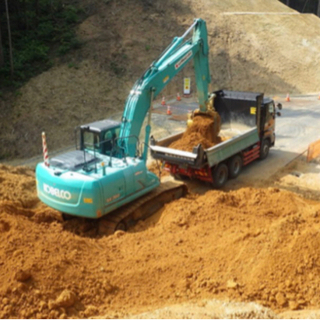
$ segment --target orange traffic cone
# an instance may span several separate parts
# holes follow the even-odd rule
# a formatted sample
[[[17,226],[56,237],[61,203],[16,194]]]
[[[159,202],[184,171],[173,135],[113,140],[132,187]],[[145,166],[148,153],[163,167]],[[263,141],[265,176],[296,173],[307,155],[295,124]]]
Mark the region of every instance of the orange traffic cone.
[[[165,98],[166,97],[162,97],[161,105],[166,105]]]
[[[172,114],[170,106],[168,104],[167,109],[167,115],[171,115]]]
[[[290,102],[290,97],[288,92],[286,99],[285,100],[285,101]]]
[[[177,93],[177,98],[176,99],[177,101],[181,101],[181,98],[179,93]]]

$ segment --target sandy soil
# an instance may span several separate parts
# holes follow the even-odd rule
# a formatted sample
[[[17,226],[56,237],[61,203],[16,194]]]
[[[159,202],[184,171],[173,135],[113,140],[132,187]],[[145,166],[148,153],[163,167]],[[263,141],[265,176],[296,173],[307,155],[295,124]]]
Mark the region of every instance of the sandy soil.
[[[232,309],[236,318],[244,314],[248,317],[281,317],[280,312],[320,308],[318,299],[319,291],[319,221],[320,203],[302,198],[296,194],[276,188],[257,189],[245,188],[233,191],[208,191],[203,195],[191,194],[186,198],[170,203],[160,212],[146,221],[141,222],[127,233],[120,231],[110,237],[97,237],[91,231],[91,223],[74,219],[63,222],[59,213],[42,205],[36,198],[33,172],[23,167],[16,168],[2,165],[0,169],[1,184],[0,189],[0,255],[2,259],[0,265],[0,317],[44,318],[101,317],[141,317],[145,314],[151,317],[149,312],[157,310],[152,317],[162,314],[172,317],[198,317],[214,315],[218,317]],[[214,300],[223,300],[219,310],[213,313]],[[232,302],[254,302],[261,306],[236,305]],[[177,311],[186,302],[192,307],[189,311]],[[199,313],[193,308],[193,304],[203,307]]]
[[[0,158],[27,158],[41,153],[41,132],[46,130],[49,150],[53,151],[73,144],[73,130],[77,125],[107,117],[113,113],[123,110],[125,100],[133,84],[150,64],[171,42],[173,37],[181,35],[192,22],[195,17],[200,17],[207,21],[210,49],[210,64],[212,79],[211,89],[227,89],[260,91],[269,93],[318,92],[320,86],[319,65],[320,51],[319,18],[309,14],[298,14],[276,0],[265,1],[261,0],[241,1],[232,0],[222,1],[215,0],[153,1],[82,1],[84,8],[90,15],[78,28],[77,33],[84,43],[82,48],[57,62],[52,69],[32,79],[20,89],[17,95],[0,100],[0,139],[1,143]],[[190,76],[194,88],[195,83],[192,64],[181,72],[162,93],[167,96],[182,90],[183,76]]]
[[[199,115],[195,116],[191,124],[186,129],[181,138],[175,141],[168,146],[170,148],[187,151],[192,151],[195,146],[201,144],[204,149],[209,148],[221,142],[223,140],[218,136],[220,129],[220,116],[216,113],[219,120],[215,124],[215,119],[207,116],[201,116]]]
[[[275,186],[281,186],[281,188],[303,195],[303,197],[310,199],[316,200],[320,200],[320,159],[316,159],[308,163],[306,159],[306,154],[304,154],[288,165],[282,170],[276,174],[273,178]]]

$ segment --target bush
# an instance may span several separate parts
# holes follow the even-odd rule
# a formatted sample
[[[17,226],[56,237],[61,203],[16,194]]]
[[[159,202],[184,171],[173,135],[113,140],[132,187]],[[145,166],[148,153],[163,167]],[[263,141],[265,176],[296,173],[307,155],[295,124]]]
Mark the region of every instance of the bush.
[[[5,87],[9,86],[16,87],[25,81],[49,68],[53,65],[53,58],[57,55],[63,55],[72,50],[80,47],[81,43],[77,38],[73,29],[75,25],[80,20],[79,15],[84,12],[75,6],[71,5],[64,5],[61,0],[40,0],[38,3],[38,10],[36,14],[34,1],[26,1],[23,9],[14,6],[10,7],[10,13],[13,49],[14,81],[10,81],[10,64],[7,33],[2,33],[2,42],[4,50],[4,59],[5,63],[0,70],[0,82]],[[0,18],[2,30],[6,29],[6,21],[5,12],[2,12],[0,7]]]

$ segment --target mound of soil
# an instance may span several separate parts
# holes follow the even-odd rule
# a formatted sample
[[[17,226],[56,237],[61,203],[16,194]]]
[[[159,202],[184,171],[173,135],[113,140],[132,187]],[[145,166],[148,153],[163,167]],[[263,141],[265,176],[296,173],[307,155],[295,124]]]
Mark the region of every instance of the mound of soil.
[[[193,195],[170,203],[160,212],[146,221],[138,223],[130,232],[119,231],[112,236],[97,238],[90,230],[90,222],[74,219],[63,222],[59,213],[37,202],[33,173],[26,169],[0,166],[1,185],[0,214],[0,318],[87,318],[92,316],[113,317],[126,317],[170,305],[209,299],[228,299],[246,302],[254,301],[275,311],[311,308],[319,308],[320,280],[320,256],[319,251],[320,203],[303,199],[292,193],[273,188],[265,189],[246,188],[231,192],[211,191],[202,196]]]
[[[169,145],[170,148],[187,151],[192,151],[195,146],[201,144],[204,149],[209,148],[221,142],[223,140],[218,136],[220,128],[220,116],[215,128],[215,119],[210,117],[202,116],[199,115],[194,117],[192,124],[188,127],[184,133],[181,138],[175,141]]]

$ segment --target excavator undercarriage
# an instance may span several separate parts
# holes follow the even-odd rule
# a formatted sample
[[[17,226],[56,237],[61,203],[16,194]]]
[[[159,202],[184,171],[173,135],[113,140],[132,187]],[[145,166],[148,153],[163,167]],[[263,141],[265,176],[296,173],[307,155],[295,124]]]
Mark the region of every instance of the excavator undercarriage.
[[[87,230],[93,230],[95,235],[104,236],[111,235],[116,231],[121,230],[126,231],[140,220],[145,220],[163,207],[167,203],[185,196],[188,192],[187,186],[181,182],[172,180],[172,181],[161,182],[161,185],[144,196],[116,210],[111,213],[96,220],[86,219],[87,223],[84,223],[83,228]],[[68,214],[62,214],[63,220],[67,221],[71,219],[79,219]]]
[[[167,203],[180,198],[186,195],[188,191],[186,185],[180,182],[173,181],[162,182],[159,187],[142,197],[130,203],[99,219],[98,233],[101,235],[109,235],[118,230],[122,230],[126,231],[129,227],[133,226],[137,221],[146,219],[160,209]]]

